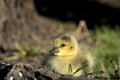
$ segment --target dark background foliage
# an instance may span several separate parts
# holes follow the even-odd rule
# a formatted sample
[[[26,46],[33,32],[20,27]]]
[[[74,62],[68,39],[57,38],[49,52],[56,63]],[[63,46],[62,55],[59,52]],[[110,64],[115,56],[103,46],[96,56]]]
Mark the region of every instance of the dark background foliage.
[[[64,21],[73,21],[77,23],[78,25],[79,20],[83,19],[86,20],[89,28],[93,28],[93,26],[94,24],[101,25],[101,23],[104,24],[108,24],[112,27],[114,27],[116,25],[120,24],[120,8],[118,7],[109,6],[106,4],[102,4],[98,2],[97,1],[99,0],[94,1],[96,0],[91,1],[93,0],[83,0],[73,1],[75,0],[64,1],[58,0],[60,1],[55,1],[39,0],[34,0],[36,9],[40,15],[42,15],[53,18],[58,19]],[[119,0],[117,0],[112,1],[115,2]],[[111,3],[111,5],[115,4],[113,3]],[[112,0],[108,1],[110,2]]]

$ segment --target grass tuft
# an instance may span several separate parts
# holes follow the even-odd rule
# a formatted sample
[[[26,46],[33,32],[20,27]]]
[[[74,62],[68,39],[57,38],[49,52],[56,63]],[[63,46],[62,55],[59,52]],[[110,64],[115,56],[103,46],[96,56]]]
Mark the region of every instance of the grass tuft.
[[[96,58],[95,62],[94,71],[94,72],[98,72],[103,71],[105,72],[107,76],[106,75],[107,79],[109,79],[108,74],[109,72],[109,74],[113,74],[119,67],[120,62],[118,61],[120,53],[120,31],[119,33],[120,29],[120,28],[112,29],[108,27],[104,26],[100,27],[102,28],[95,28],[95,31],[94,36],[96,40],[95,46],[92,48],[92,52],[93,52]],[[100,66],[101,65],[103,66]]]

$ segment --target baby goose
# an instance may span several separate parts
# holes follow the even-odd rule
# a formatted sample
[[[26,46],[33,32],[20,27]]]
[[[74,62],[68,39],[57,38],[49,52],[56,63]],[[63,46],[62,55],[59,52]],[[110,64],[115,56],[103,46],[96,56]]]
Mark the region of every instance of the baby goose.
[[[83,48],[80,48],[75,37],[69,34],[63,34],[59,36],[54,40],[54,48],[50,51],[50,55],[46,58],[45,63],[45,65],[51,68],[57,72],[61,74],[70,75],[70,73],[68,69],[71,64],[72,73],[75,75],[73,76],[80,76],[84,74],[86,70],[87,71],[90,71],[92,69],[93,65],[93,59],[91,55],[85,51],[81,50]],[[81,70],[75,73],[76,70],[79,69],[82,68]]]

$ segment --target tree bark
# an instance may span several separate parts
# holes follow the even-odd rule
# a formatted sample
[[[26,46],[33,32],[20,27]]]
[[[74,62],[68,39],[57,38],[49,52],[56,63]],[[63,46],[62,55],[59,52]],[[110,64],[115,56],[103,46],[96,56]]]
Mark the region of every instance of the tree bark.
[[[61,31],[58,26],[60,24],[54,21],[39,15],[37,13],[34,7],[34,3],[33,0],[0,0],[0,32],[0,46],[4,46],[6,48],[10,48],[8,47],[14,48],[13,43],[15,41],[17,41],[19,44],[24,45],[41,46],[44,48],[50,48],[51,44],[51,40],[53,36],[57,35]]]

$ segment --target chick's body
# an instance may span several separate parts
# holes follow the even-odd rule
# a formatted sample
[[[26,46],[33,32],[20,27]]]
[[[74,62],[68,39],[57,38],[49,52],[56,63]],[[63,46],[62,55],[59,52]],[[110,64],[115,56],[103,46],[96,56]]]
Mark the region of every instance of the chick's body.
[[[45,63],[45,65],[51,68],[57,72],[61,74],[64,74],[69,75],[70,73],[68,69],[68,68],[70,64],[72,69],[72,73],[73,73],[78,69],[82,67],[84,68],[82,69],[73,75],[76,76],[82,76],[80,75],[84,74],[85,71],[90,71],[92,68],[93,64],[93,60],[92,56],[88,53],[86,53],[86,51],[81,50],[81,49],[78,45],[77,41],[76,40],[72,35],[68,34],[64,34],[59,36],[54,40],[54,48],[50,51],[50,55],[46,58]],[[86,65],[88,66],[83,66]]]

